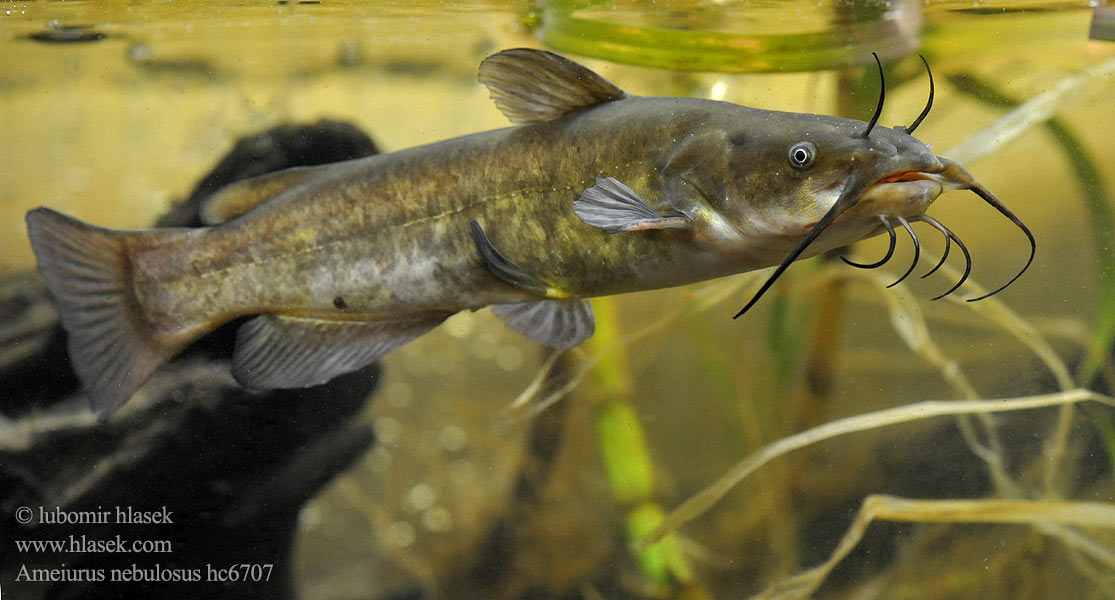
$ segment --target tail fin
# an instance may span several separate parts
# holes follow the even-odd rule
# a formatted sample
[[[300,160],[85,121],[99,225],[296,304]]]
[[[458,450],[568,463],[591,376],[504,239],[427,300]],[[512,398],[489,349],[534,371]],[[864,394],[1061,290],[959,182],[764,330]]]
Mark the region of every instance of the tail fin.
[[[68,334],[68,347],[73,367],[102,422],[108,420],[176,349],[159,336],[144,317],[131,289],[129,260],[124,239],[130,234],[96,227],[48,209],[39,208],[29,212],[26,217],[30,241],[47,288],[54,298],[62,324]]]

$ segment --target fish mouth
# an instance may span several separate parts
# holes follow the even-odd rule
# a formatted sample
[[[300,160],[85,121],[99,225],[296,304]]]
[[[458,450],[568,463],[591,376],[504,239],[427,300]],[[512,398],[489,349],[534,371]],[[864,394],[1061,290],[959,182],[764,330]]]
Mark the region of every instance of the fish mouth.
[[[969,302],[980,300],[997,293],[1018,279],[1033,261],[1036,245],[1031,231],[988,190],[958,164],[947,159],[939,159],[941,168],[928,171],[908,170],[898,171],[877,180],[866,190],[857,207],[865,206],[867,211],[876,213],[875,217],[890,237],[890,245],[884,258],[874,263],[855,263],[841,256],[845,263],[858,268],[877,268],[886,263],[893,255],[896,240],[894,220],[908,233],[914,246],[914,261],[901,277],[887,287],[898,284],[911,274],[917,264],[920,253],[920,244],[910,222],[921,221],[928,224],[945,236],[945,249],[937,265],[921,277],[927,277],[939,269],[946,261],[952,242],[964,253],[965,268],[960,280],[946,291],[931,300],[937,300],[952,293],[964,283],[971,272],[972,263],[970,253],[958,236],[938,221],[924,213],[930,204],[945,191],[959,189],[971,190],[1019,227],[1027,237],[1030,244],[1030,255],[1024,267],[1005,284],[976,298],[968,298]],[[910,213],[898,210],[904,205]]]
[[[945,263],[951,243],[955,243],[964,254],[965,268],[960,280],[944,293],[933,298],[935,300],[951,294],[966,281],[971,271],[971,256],[957,235],[924,212],[929,205],[946,190],[963,189],[971,191],[1017,226],[1026,235],[1030,248],[1029,257],[1023,267],[1010,280],[991,291],[965,301],[974,302],[998,293],[1016,281],[1032,264],[1036,251],[1036,242],[1030,229],[992,193],[956,162],[942,157],[936,157],[936,162],[923,170],[909,168],[896,170],[866,185],[852,172],[845,177],[839,191],[832,185],[826,190],[836,194],[835,200],[819,220],[806,226],[806,232],[797,245],[776,268],[754,295],[733,318],[738,318],[748,311],[790,265],[805,252],[827,227],[842,216],[845,223],[865,223],[865,215],[874,218],[890,235],[890,248],[882,260],[869,264],[854,263],[845,259],[850,265],[862,268],[876,268],[886,263],[892,256],[896,239],[892,218],[909,234],[916,248],[911,267],[893,285],[899,283],[912,272],[920,256],[920,245],[909,221],[924,221],[946,237],[946,246],[939,263],[923,277],[933,273]]]
[[[935,173],[915,170],[905,170],[892,173],[877,180],[867,188],[857,205],[850,210],[858,213],[875,215],[880,214],[913,218],[923,213],[935,199],[943,193],[950,184],[946,179]]]
[[[875,182],[876,185],[884,183],[896,183],[909,181],[928,180],[937,180],[940,178],[933,174],[921,171],[911,170],[906,171],[901,171],[887,176],[880,179]]]

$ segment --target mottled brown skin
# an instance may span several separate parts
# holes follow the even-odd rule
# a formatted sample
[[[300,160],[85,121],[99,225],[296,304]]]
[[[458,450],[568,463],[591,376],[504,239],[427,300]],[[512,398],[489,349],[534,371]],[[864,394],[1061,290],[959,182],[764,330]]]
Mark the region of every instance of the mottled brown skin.
[[[232,222],[166,239],[134,240],[134,291],[145,313],[160,330],[206,328],[243,314],[272,313],[345,320],[367,320],[425,312],[454,312],[494,304],[537,300],[541,297],[498,280],[485,268],[467,231],[470,219],[480,222],[495,247],[513,262],[553,287],[551,298],[596,296],[679,285],[777,264],[828,209],[851,169],[873,172],[872,180],[903,172],[940,170],[940,163],[923,143],[902,132],[878,127],[869,139],[854,136],[863,122],[828,117],[771,112],[697,99],[631,97],[585,109],[555,120],[476,134],[415,148],[322,167],[303,182]],[[572,211],[572,203],[597,177],[619,178],[661,212],[680,211],[695,221],[690,229],[627,232],[613,235],[583,223]],[[923,180],[894,186],[922,186],[912,194],[878,194],[880,202],[905,203],[899,210],[865,201],[849,210],[808,249],[812,255],[882,231],[874,214],[919,215],[942,190],[938,182]],[[819,149],[811,169],[799,171],[787,164],[786,149],[799,140],[812,140]]]
[[[264,388],[311,386],[360,367],[425,333],[454,312],[494,305],[497,316],[528,339],[557,348],[571,348],[593,334],[592,310],[583,298],[679,285],[779,264],[771,280],[792,261],[877,234],[894,219],[917,220],[946,186],[971,188],[1010,218],[1009,211],[956,165],[938,158],[902,128],[888,129],[853,120],[758,110],[710,100],[632,97],[576,63],[547,52],[514,48],[486,58],[478,73],[497,107],[517,126],[343,163],[287,170],[226,186],[202,210],[203,219],[220,225],[190,230],[116,231],[98,228],[43,207],[27,213],[28,235],[68,336],[73,366],[101,419],[108,419],[160,365],[206,331],[239,316],[260,315],[240,325],[230,371],[242,385]]]

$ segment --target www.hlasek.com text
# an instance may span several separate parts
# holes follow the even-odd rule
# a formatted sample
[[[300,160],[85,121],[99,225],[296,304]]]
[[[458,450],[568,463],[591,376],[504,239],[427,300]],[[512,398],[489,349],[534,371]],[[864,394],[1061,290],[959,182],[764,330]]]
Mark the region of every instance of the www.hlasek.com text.
[[[148,554],[169,553],[174,551],[170,540],[125,539],[120,535],[107,539],[92,539],[83,534],[79,536],[71,535],[64,539],[32,540],[15,540],[17,550],[21,553],[140,553]]]

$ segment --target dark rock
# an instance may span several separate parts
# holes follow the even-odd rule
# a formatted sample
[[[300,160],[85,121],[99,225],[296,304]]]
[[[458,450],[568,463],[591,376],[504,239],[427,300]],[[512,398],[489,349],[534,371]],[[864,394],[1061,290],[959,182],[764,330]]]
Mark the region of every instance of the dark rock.
[[[156,222],[159,227],[197,227],[202,225],[199,215],[199,206],[216,191],[228,183],[298,166],[310,166],[342,161],[376,154],[380,151],[368,136],[351,124],[323,119],[312,125],[282,125],[239,140],[231,151],[200,181],[187,199],[177,204]]]
[[[81,396],[65,348],[65,338],[40,280],[30,273],[0,280],[0,427],[0,513],[0,535],[5,540],[62,541],[61,548],[7,548],[0,575],[4,591],[18,598],[291,598],[290,553],[301,506],[374,444],[371,429],[354,421],[376,387],[381,369],[375,364],[313,388],[256,393],[238,387],[229,376],[226,358],[231,349],[230,328],[225,328],[160,371],[113,421],[100,425]],[[348,124],[325,121],[309,126],[282,126],[241,141],[173,212],[159,221],[162,226],[198,224],[197,209],[207,196],[226,183],[292,166],[318,164],[375,153],[371,140]],[[89,547],[91,543],[145,541],[167,546],[124,553]],[[127,523],[130,511],[169,516],[170,523]],[[79,523],[49,523],[51,514],[81,515]],[[16,517],[29,510],[32,517],[25,525]]]

